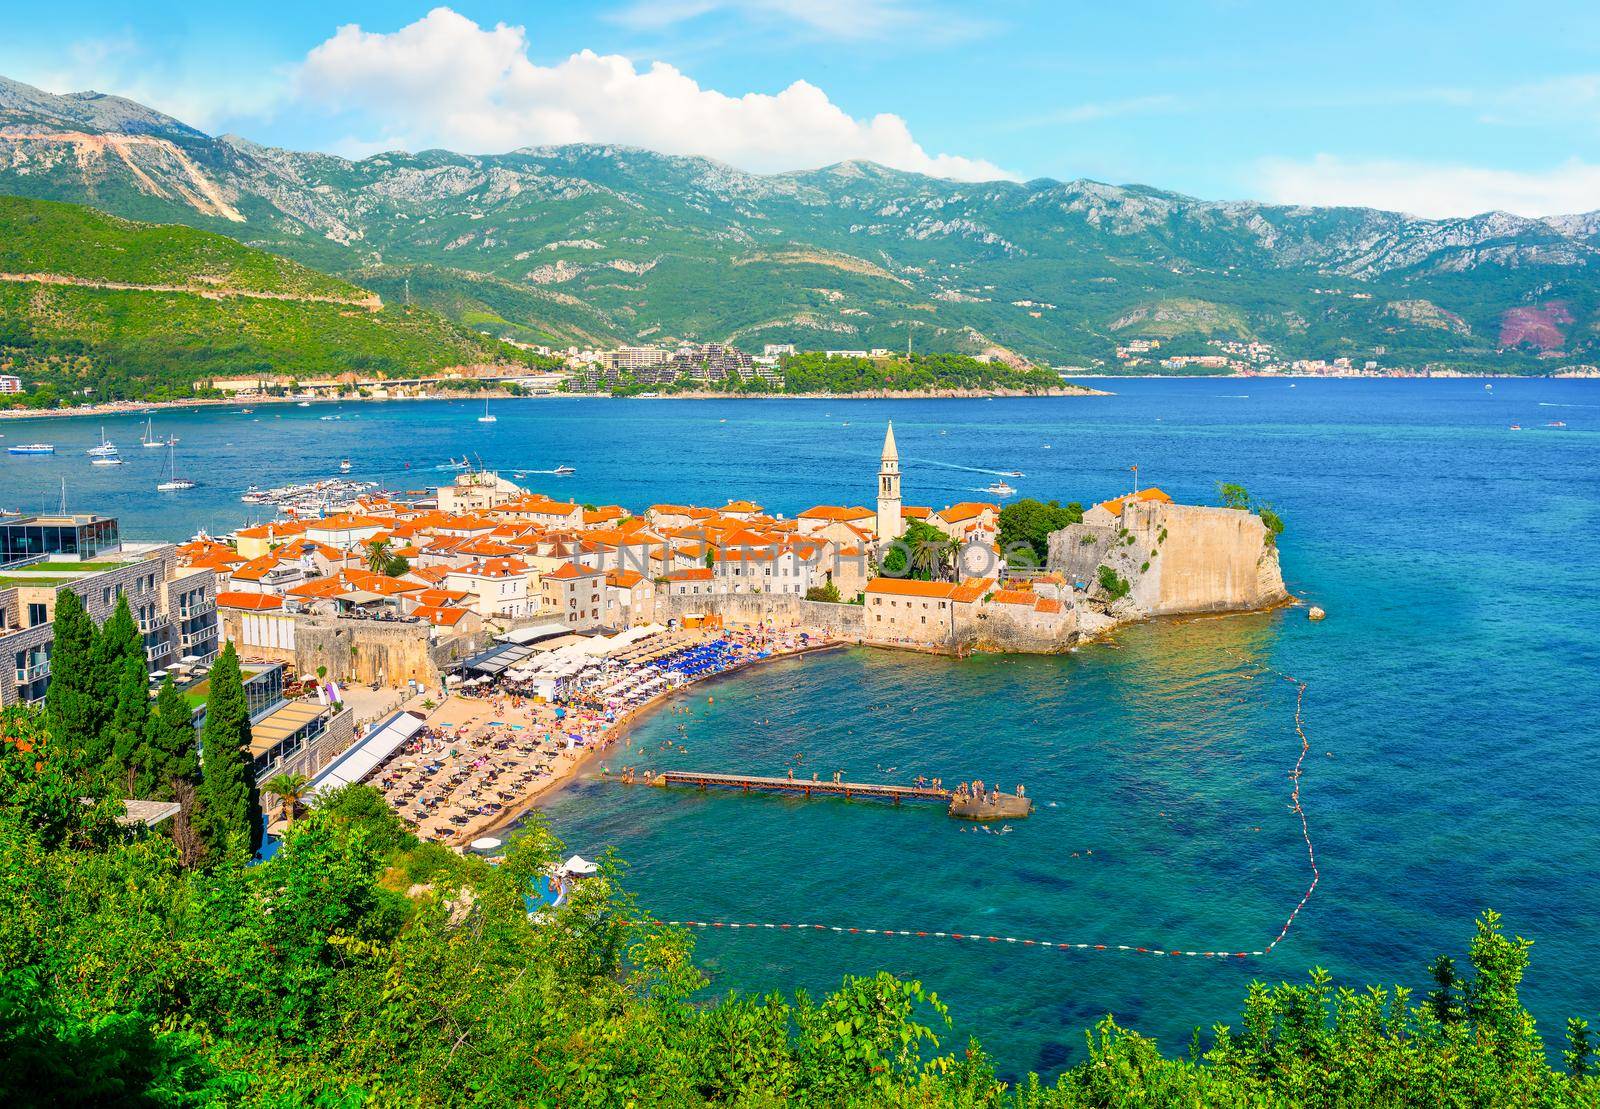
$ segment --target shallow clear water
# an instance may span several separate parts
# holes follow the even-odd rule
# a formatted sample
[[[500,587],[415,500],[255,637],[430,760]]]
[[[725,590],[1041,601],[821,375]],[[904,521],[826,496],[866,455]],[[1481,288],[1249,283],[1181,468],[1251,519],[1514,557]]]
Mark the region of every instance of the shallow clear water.
[[[1286,776],[1298,751],[1289,683],[1245,676],[1258,660],[1304,678],[1311,745],[1302,792],[1324,880],[1285,941],[1267,961],[1163,959],[879,937],[753,932],[702,934],[699,951],[718,989],[829,988],[844,973],[886,967],[934,987],[1009,1072],[1056,1069],[1082,1054],[1082,1029],[1107,1011],[1181,1050],[1194,1026],[1233,1020],[1250,978],[1292,979],[1319,963],[1347,982],[1395,980],[1421,986],[1432,954],[1463,951],[1476,911],[1491,906],[1537,942],[1525,997],[1552,1037],[1567,1014],[1595,1014],[1600,892],[1593,880],[1600,631],[1593,579],[1600,552],[1600,381],[1304,381],[1117,381],[1115,398],[972,401],[512,401],[496,403],[497,425],[477,425],[472,402],[345,405],[342,421],[319,421],[333,406],[157,415],[158,430],[181,434],[180,463],[205,485],[184,495],[154,494],[160,452],[139,450],[133,419],[106,422],[132,464],[113,473],[86,465],[100,420],[0,422],[3,442],[56,441],[55,459],[0,457],[0,505],[54,505],[65,473],[73,507],[115,512],[133,537],[177,537],[245,522],[239,489],[333,474],[339,457],[397,489],[439,480],[433,464],[468,450],[499,468],[576,465],[576,476],[526,479],[537,488],[591,502],[721,501],[749,495],[777,512],[870,498],[884,419],[895,419],[908,503],[948,504],[993,479],[955,466],[1024,471],[1022,495],[1093,501],[1125,490],[1131,465],[1179,499],[1214,500],[1216,480],[1240,481],[1286,517],[1283,565],[1291,588],[1329,609],[1328,621],[1310,625],[1302,613],[1150,624],[1064,658],[937,659],[855,649],[779,664],[703,688],[635,729],[629,762],[906,779],[918,773],[1025,784],[1042,807],[1004,837],[966,831],[934,809],[657,791],[586,782],[551,803],[549,817],[576,851],[618,848],[645,903],[663,917],[818,922],[1199,948],[1257,948],[1273,937],[1310,879]]]

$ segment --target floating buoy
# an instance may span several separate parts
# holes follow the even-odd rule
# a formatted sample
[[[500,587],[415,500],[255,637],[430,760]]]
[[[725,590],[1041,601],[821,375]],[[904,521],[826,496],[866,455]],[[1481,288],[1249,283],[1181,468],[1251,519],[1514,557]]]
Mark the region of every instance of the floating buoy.
[[[1308,612],[1308,619],[1311,621],[1320,621],[1326,618],[1326,613],[1324,609],[1319,606],[1311,606]]]

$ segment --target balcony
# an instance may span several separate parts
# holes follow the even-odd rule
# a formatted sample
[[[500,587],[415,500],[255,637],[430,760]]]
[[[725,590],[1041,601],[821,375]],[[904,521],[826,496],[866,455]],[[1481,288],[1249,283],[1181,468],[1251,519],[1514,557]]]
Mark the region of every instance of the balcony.
[[[18,685],[30,684],[49,676],[50,672],[50,660],[44,660],[16,670],[16,681]]]
[[[147,645],[145,651],[147,662],[153,662],[171,653],[173,648],[171,642],[164,640],[154,645]]]
[[[180,639],[180,645],[187,652],[190,648],[207,643],[215,639],[217,632],[216,626],[212,625],[198,631],[181,634]]]
[[[214,600],[208,599],[204,601],[187,604],[180,604],[178,609],[179,619],[186,620],[214,612],[216,608]]]
[[[156,632],[170,625],[170,617],[158,614],[146,620],[138,620],[137,625],[141,634],[148,635]]]

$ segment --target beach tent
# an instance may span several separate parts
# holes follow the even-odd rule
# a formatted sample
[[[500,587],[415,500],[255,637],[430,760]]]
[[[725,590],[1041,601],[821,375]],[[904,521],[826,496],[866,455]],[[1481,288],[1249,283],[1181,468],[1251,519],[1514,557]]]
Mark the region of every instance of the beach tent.
[[[530,647],[514,644],[502,644],[465,659],[460,665],[460,669],[482,675],[494,676],[522,662],[532,653]]]
[[[402,710],[388,718],[318,772],[307,789],[307,797],[313,797],[326,790],[361,781],[424,727],[424,721],[420,716]]]
[[[564,634],[566,630],[565,625],[558,621],[547,621],[510,631],[496,637],[497,641],[518,645],[525,645]]]
[[[567,860],[561,867],[559,873],[563,875],[568,875],[578,877],[586,877],[595,874],[598,869],[596,864],[586,860],[577,854]]]

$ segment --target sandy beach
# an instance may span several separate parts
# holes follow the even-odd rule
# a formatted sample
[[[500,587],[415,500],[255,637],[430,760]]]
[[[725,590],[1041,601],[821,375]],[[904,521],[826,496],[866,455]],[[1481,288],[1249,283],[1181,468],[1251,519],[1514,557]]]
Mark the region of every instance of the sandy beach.
[[[424,729],[379,769],[372,782],[419,837],[459,847],[506,829],[544,800],[572,782],[592,763],[615,753],[634,725],[650,712],[712,680],[767,662],[838,647],[841,643],[791,630],[779,633],[742,633],[725,637],[749,653],[739,661],[638,701],[613,708],[579,704],[555,704],[491,686],[480,692],[463,689],[429,710],[421,699],[407,707],[425,715]],[[706,635],[686,645],[691,647],[724,641],[723,635]]]

